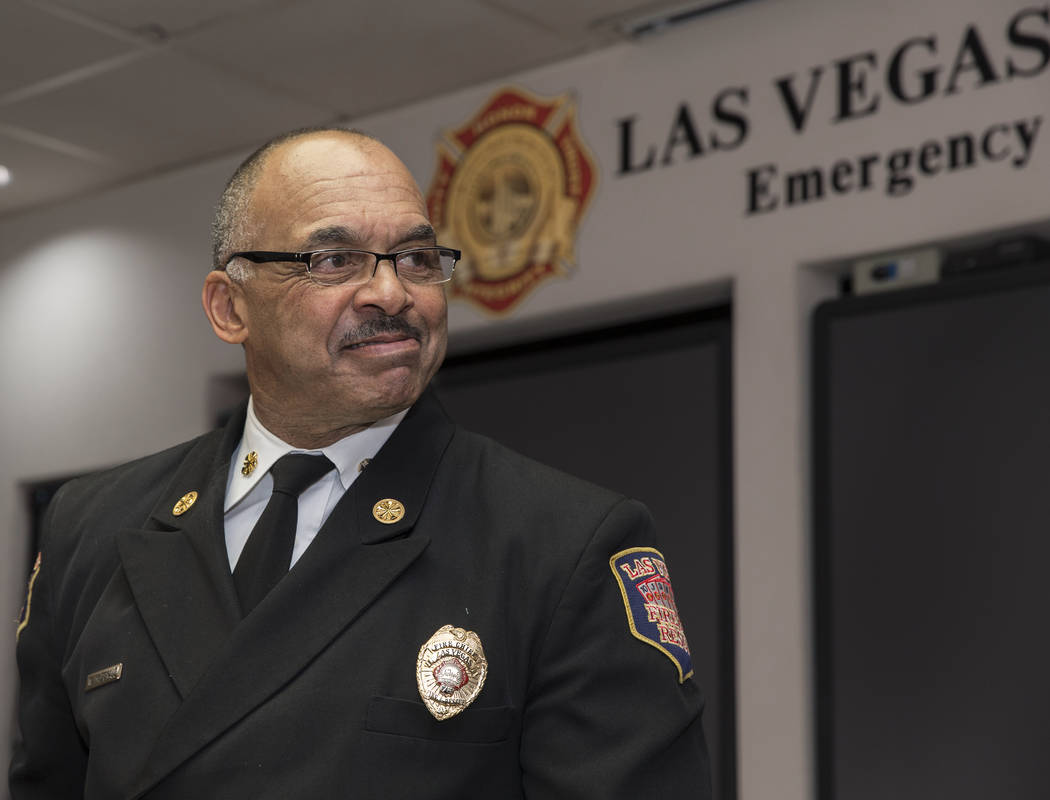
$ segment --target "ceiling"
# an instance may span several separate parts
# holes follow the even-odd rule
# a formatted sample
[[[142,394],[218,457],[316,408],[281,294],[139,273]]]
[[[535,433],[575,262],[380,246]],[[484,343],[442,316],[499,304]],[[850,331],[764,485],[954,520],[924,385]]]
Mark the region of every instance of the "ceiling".
[[[10,182],[0,188],[0,218],[223,154],[246,150],[269,136],[296,126],[341,122],[581,54],[623,39],[626,27],[664,11],[670,14],[727,4],[713,0],[688,3],[627,0],[0,0],[0,164],[10,172]]]

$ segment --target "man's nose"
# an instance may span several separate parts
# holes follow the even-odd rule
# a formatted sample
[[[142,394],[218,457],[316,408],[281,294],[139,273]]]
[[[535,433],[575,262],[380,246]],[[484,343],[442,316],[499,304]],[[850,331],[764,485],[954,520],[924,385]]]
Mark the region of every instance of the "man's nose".
[[[378,262],[374,273],[370,280],[360,286],[355,294],[354,303],[358,307],[370,306],[379,308],[388,315],[396,315],[412,305],[413,301],[403,282],[398,276],[393,262],[387,258]]]

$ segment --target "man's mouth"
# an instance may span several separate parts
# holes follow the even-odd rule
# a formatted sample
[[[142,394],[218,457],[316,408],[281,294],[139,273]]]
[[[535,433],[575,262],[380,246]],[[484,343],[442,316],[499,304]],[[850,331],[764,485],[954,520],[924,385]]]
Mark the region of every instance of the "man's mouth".
[[[395,335],[391,334],[372,337],[365,340],[352,343],[344,347],[344,349],[353,350],[374,345],[386,344],[411,340],[415,340],[416,337],[405,335]]]
[[[340,349],[355,350],[372,346],[388,345],[411,340],[422,342],[422,332],[401,317],[383,317],[378,319],[368,320],[345,332],[340,341]]]

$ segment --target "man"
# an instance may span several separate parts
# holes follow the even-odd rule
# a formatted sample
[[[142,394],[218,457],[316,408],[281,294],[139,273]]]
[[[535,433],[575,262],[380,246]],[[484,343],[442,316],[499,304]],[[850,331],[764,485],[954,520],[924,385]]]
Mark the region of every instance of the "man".
[[[709,797],[708,763],[700,724],[702,704],[647,511],[632,501],[555,472],[452,425],[426,388],[446,353],[446,285],[456,253],[435,243],[420,191],[404,165],[383,144],[343,130],[310,130],[281,136],[252,155],[235,173],[221,201],[215,229],[216,268],[204,279],[203,306],[218,337],[243,346],[252,400],[225,428],[153,456],[67,485],[51,503],[19,638],[21,733],[11,771],[12,797],[21,798],[516,798],[621,798],[675,791],[675,797]],[[282,463],[321,466],[293,490],[285,488]],[[279,540],[278,574],[265,577]]]

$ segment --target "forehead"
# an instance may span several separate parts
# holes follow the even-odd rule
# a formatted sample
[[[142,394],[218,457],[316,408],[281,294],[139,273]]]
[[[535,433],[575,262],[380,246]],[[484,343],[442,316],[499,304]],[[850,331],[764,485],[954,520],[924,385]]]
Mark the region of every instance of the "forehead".
[[[265,160],[251,198],[250,214],[256,224],[259,237],[274,246],[286,247],[305,245],[317,231],[344,228],[353,235],[350,244],[385,246],[399,243],[399,238],[426,222],[425,203],[416,182],[401,161],[382,144],[348,135],[324,134],[293,140],[277,148]]]

